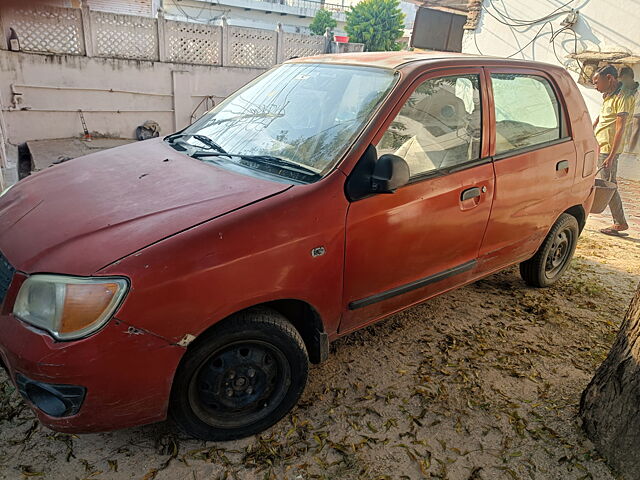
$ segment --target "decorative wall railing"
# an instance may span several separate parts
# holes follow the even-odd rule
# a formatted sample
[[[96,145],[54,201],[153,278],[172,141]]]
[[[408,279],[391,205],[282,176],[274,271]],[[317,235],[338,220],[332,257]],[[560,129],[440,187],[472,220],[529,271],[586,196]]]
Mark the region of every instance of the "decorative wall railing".
[[[317,55],[330,51],[330,37],[285,33],[280,25],[273,31],[260,29],[230,26],[223,17],[221,26],[166,20],[162,12],[155,18],[91,11],[84,1],[81,8],[61,8],[38,5],[21,8],[0,8],[0,49],[10,49],[7,40],[11,28],[16,32],[21,51],[35,53],[58,54],[209,65],[260,68],[267,68],[294,57]]]

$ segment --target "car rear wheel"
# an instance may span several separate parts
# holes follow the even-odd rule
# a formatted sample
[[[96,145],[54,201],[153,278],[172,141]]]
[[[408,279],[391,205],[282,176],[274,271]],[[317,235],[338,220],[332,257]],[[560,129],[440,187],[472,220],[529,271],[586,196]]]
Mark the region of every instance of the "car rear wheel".
[[[304,389],[308,374],[308,357],[305,345],[299,333],[281,314],[268,309],[251,309],[236,315],[210,330],[191,345],[176,374],[171,398],[170,415],[180,428],[190,435],[204,440],[223,441],[241,438],[260,432],[278,422],[297,402]]]
[[[574,216],[563,213],[553,226],[540,248],[532,258],[520,264],[520,275],[528,285],[540,288],[550,286],[556,282],[567,269],[573,256],[580,232],[578,223]]]

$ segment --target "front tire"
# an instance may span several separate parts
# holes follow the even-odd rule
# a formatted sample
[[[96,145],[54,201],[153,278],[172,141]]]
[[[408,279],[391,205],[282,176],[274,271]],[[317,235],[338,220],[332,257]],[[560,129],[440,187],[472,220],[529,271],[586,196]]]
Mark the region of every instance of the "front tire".
[[[568,214],[563,213],[552,227],[544,242],[532,258],[520,264],[520,273],[523,280],[532,287],[543,288],[551,286],[562,276],[569,266],[575,250],[580,231],[576,218]]]
[[[238,313],[193,342],[180,365],[175,378],[170,401],[170,416],[180,428],[190,435],[204,440],[225,441],[246,437],[260,432],[276,423],[292,409],[303,392],[308,376],[308,354],[302,338],[295,328],[280,313],[264,308],[257,308]]]

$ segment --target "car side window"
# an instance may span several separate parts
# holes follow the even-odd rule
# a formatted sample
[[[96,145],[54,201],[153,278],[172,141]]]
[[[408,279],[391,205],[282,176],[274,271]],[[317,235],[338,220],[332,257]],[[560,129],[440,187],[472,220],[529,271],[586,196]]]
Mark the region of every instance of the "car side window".
[[[435,171],[461,165],[479,158],[480,152],[482,124],[479,75],[467,74],[441,77],[425,81],[414,91],[382,137],[377,146],[379,154],[394,154],[404,158],[410,169],[411,178]]]
[[[552,87],[547,79],[539,76],[524,74],[491,73],[496,119],[496,154],[502,154],[511,151],[546,143],[561,138],[560,106]]]

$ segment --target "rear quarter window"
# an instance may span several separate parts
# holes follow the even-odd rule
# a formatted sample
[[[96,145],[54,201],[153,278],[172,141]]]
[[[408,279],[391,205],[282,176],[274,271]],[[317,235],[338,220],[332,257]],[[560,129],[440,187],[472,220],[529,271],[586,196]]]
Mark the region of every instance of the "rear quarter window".
[[[496,129],[496,154],[503,154],[513,151],[544,144],[561,138],[561,107],[549,81],[544,77],[526,74],[506,73],[491,73],[495,109]]]

